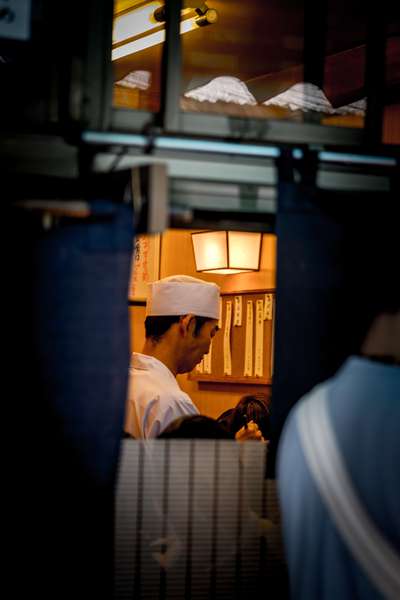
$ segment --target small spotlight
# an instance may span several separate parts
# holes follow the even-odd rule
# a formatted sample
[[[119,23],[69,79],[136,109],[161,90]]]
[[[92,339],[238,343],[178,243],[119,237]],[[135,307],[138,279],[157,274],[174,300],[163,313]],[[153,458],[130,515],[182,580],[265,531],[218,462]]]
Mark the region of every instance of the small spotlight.
[[[200,27],[215,23],[218,19],[218,14],[216,10],[212,8],[208,8],[205,3],[199,3],[195,2],[188,2],[184,4],[185,9],[192,7],[199,16],[195,20],[196,25]],[[160,23],[164,23],[166,20],[166,14],[165,5],[159,7],[155,10],[153,14],[153,18],[156,22]]]
[[[164,5],[159,7],[154,11],[153,15],[153,19],[154,17],[155,21],[160,22],[160,23],[165,22],[166,18],[166,14],[165,7]]]
[[[216,23],[218,19],[218,14],[216,10],[211,8],[206,11],[204,15],[202,15],[195,19],[195,23],[200,27]]]

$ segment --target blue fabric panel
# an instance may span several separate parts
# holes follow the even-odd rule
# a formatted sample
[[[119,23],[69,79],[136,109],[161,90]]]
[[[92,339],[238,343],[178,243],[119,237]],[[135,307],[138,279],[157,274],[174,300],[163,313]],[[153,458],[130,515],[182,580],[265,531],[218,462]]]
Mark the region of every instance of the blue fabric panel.
[[[10,391],[10,403],[17,412],[10,422],[14,433],[12,483],[15,516],[9,551],[16,572],[12,576],[15,594],[24,597],[28,594],[44,598],[110,598],[112,593],[113,551],[113,493],[124,415],[129,359],[129,327],[127,298],[133,240],[133,215],[131,206],[100,199],[92,203],[92,216],[88,218],[60,218],[49,231],[43,228],[42,216],[19,210],[7,215],[7,244],[4,276],[7,283],[7,294],[3,294],[4,339],[7,355],[4,384]]]

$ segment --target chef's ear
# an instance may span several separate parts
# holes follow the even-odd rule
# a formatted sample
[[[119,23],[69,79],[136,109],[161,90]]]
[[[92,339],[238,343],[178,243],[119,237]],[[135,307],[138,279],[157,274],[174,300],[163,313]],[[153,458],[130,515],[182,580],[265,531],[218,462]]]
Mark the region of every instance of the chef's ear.
[[[195,316],[192,314],[188,314],[181,317],[179,322],[180,330],[183,335],[185,335],[189,333],[193,334],[195,327],[196,322],[195,320]]]

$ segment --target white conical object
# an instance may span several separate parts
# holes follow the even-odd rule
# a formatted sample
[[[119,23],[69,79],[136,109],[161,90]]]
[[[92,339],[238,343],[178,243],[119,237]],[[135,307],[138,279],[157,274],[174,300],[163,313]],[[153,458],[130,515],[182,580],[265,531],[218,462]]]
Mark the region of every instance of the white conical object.
[[[257,101],[249,91],[245,83],[243,83],[239,78],[228,76],[221,76],[213,79],[209,82],[202,86],[185,93],[185,97],[201,101],[215,102],[220,101],[233,103],[241,105],[256,105]]]
[[[354,115],[365,116],[366,108],[366,98],[361,99],[333,110],[335,114],[344,115],[350,114]]]
[[[151,74],[149,71],[141,70],[136,70],[129,73],[123,78],[115,83],[124,87],[140,89],[141,90],[146,90],[150,87],[151,81]]]
[[[311,110],[331,114],[333,113],[333,108],[323,91],[314,84],[302,82],[291,86],[290,88],[274,97],[267,100],[263,104],[267,106],[280,106],[294,111],[299,110],[306,112]]]

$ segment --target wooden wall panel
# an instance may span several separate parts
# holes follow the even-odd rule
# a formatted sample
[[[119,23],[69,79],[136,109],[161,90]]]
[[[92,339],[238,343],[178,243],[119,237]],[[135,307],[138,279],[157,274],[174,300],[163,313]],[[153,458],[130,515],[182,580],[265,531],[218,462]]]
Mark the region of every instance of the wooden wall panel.
[[[383,125],[383,143],[392,144],[400,144],[400,104],[394,104],[385,107]]]
[[[196,368],[187,376],[192,380],[200,382],[208,381],[209,382],[242,384],[249,385],[271,384],[271,359],[273,324],[273,319],[262,318],[263,338],[263,355],[264,359],[262,364],[263,374],[259,376],[255,375],[256,367],[256,331],[257,315],[256,302],[260,300],[264,316],[266,293],[270,297],[271,307],[275,305],[275,294],[270,290],[259,290],[248,293],[240,292],[229,294],[222,294],[222,307],[221,330],[213,339],[210,353],[211,373],[199,372]],[[247,302],[251,303],[253,326],[251,334],[252,338],[251,348],[252,356],[252,375],[244,375],[247,324],[246,319],[248,309]],[[230,333],[230,348],[231,374],[224,374],[224,335],[228,302],[231,306],[232,314]],[[240,325],[234,325],[235,303],[236,296],[241,303],[241,312],[242,316]],[[272,308],[270,317],[274,313]],[[201,362],[199,367],[204,367]]]

